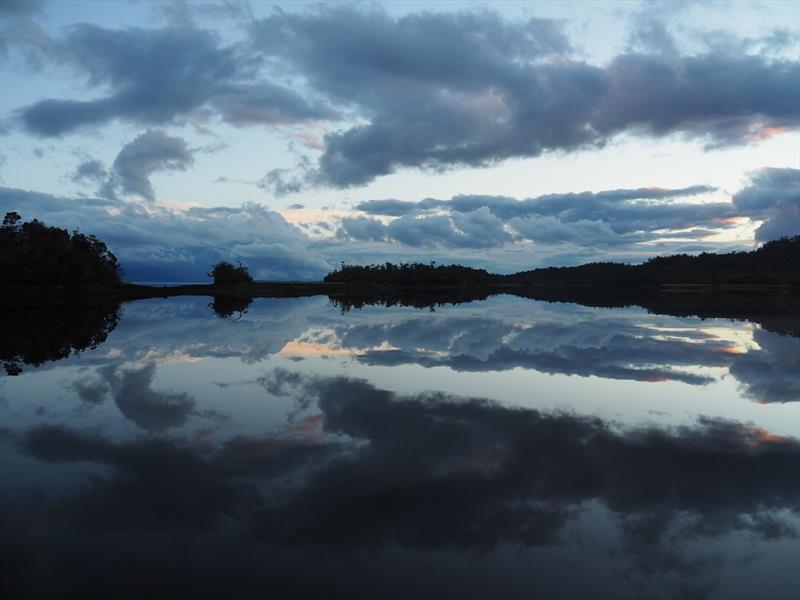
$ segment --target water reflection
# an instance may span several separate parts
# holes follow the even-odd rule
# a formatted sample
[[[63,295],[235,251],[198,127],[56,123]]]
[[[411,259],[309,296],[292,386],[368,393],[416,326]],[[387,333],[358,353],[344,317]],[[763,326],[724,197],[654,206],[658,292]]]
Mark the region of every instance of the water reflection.
[[[583,562],[595,550],[589,540],[569,538],[567,531],[582,519],[597,522],[610,518],[618,541],[602,595],[629,596],[712,591],[728,551],[745,555],[755,542],[797,541],[800,498],[800,442],[727,420],[707,419],[672,429],[645,427],[621,429],[596,417],[505,407],[488,400],[435,393],[401,395],[349,377],[315,377],[277,368],[261,380],[271,394],[293,397],[305,414],[280,430],[257,436],[235,436],[217,445],[202,439],[151,437],[116,440],[100,433],[51,423],[12,433],[5,443],[40,464],[92,464],[103,468],[60,495],[41,492],[35,504],[8,502],[3,513],[3,553],[12,564],[45,566],[68,579],[76,592],[92,591],[103,552],[122,551],[137,564],[160,561],[149,554],[150,544],[198,541],[218,558],[217,573],[245,575],[229,593],[250,593],[254,578],[263,577],[275,594],[295,590],[291,572],[240,572],[223,554],[241,555],[245,548],[299,549],[294,557],[306,570],[308,579],[342,593],[358,592],[357,578],[348,573],[330,574],[315,566],[328,548],[338,553],[397,548],[445,561],[464,554],[465,565],[502,547],[560,547],[565,560]],[[176,572],[190,572],[195,584],[211,576],[198,565],[180,564],[180,554],[148,574],[150,585],[165,585]],[[8,585],[20,592],[55,590],[62,580],[28,581],[21,570],[8,571]],[[131,564],[106,565],[105,577],[129,579]],[[66,544],[85,548],[80,564],[59,554]],[[668,577],[668,588],[650,588],[649,571]],[[524,597],[530,590],[516,588],[507,580],[504,595]],[[141,388],[123,384],[122,396],[141,394]],[[426,575],[446,578],[448,573],[435,569]],[[147,373],[131,375],[146,381]]]
[[[31,365],[21,375],[0,379],[0,553],[6,597],[307,597],[667,597],[783,598],[800,584],[794,563],[800,549],[800,432],[798,420],[800,340],[749,323],[653,315],[637,309],[598,309],[509,298],[439,308],[433,313],[407,308],[368,307],[344,314],[324,298],[256,300],[251,304],[193,298],[130,302],[120,311],[97,307],[71,317],[66,311],[38,316],[44,351],[28,351],[21,329],[5,341],[3,359]],[[45,328],[65,322],[47,346]]]
[[[248,308],[253,300],[253,298],[232,296],[215,296],[210,306],[215,314],[220,318],[229,318],[233,317],[240,318],[246,313]]]
[[[747,346],[718,336],[718,329],[696,319],[687,323],[679,319],[631,319],[629,314],[587,309],[577,313],[563,312],[554,303],[547,312],[490,317],[486,313],[465,315],[404,313],[401,320],[389,312],[373,312],[365,319],[353,320],[347,315],[326,320],[327,354],[349,353],[363,365],[445,367],[460,372],[490,372],[521,368],[546,373],[648,382],[676,381],[692,385],[713,383],[716,377],[697,368],[725,368],[741,384],[743,393],[759,403],[800,401],[800,339],[761,328],[752,328],[752,343]],[[245,320],[252,298],[217,297],[210,305],[215,315],[232,322],[224,328],[208,320],[200,299],[165,303],[150,301],[128,304],[121,344],[114,350],[128,360],[161,360],[237,356],[250,363],[278,353],[310,347],[304,340],[320,313],[321,299],[271,300],[267,311],[261,310],[250,320]],[[3,321],[5,329],[0,356],[9,375],[22,373],[22,365],[41,366],[102,345],[119,323],[121,309],[117,303],[43,309],[6,310]],[[118,364],[119,355],[83,357],[82,364]],[[75,388],[85,397],[97,395],[97,384],[78,382]]]
[[[342,325],[336,330],[342,346],[354,348],[368,348],[388,344],[392,349],[364,350],[357,359],[369,365],[391,366],[415,364],[427,367],[447,367],[456,371],[501,371],[519,367],[543,372],[639,381],[678,381],[696,386],[713,382],[713,376],[680,370],[680,367],[727,367],[732,375],[742,383],[747,395],[761,402],[784,402],[800,400],[800,340],[765,330],[755,330],[753,338],[759,347],[745,349],[702,328],[665,329],[637,323],[623,316],[615,319],[599,317],[569,323],[549,321],[518,324],[490,318],[442,319],[432,323],[430,319],[414,318],[387,325]]]
[[[139,368],[122,369],[116,364],[107,365],[97,369],[97,378],[88,377],[76,380],[71,386],[83,402],[92,405],[100,404],[110,397],[125,418],[147,432],[158,433],[185,425],[190,416],[201,416],[207,418],[225,419],[213,411],[199,411],[192,395],[184,392],[156,391],[152,387],[157,365],[152,361]]]
[[[0,358],[8,375],[18,375],[23,371],[22,365],[38,366],[46,362],[64,359],[71,354],[94,348],[104,342],[119,320],[119,303],[93,302],[74,305],[47,307],[20,308],[3,307],[0,311],[0,328],[3,332],[0,343]]]

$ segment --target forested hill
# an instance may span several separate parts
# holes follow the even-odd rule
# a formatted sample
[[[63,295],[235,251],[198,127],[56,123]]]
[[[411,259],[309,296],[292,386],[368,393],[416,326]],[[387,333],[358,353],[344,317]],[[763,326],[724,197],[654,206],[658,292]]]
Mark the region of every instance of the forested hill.
[[[800,236],[771,241],[754,251],[723,254],[704,253],[696,256],[684,254],[653,258],[640,265],[631,265],[607,262],[591,263],[575,267],[557,267],[543,268],[506,275],[495,275],[484,270],[455,265],[442,265],[413,263],[360,266],[345,264],[325,277],[325,281],[352,284],[377,284],[395,286],[432,286],[513,284],[522,285],[545,285],[640,286],[670,284],[753,285],[789,285],[800,286]]]
[[[769,242],[755,251],[720,254],[705,253],[695,256],[683,254],[663,257],[655,257],[640,265],[628,265],[616,263],[592,263],[574,267],[556,267],[537,269],[500,277],[503,281],[533,285],[583,285],[590,284],[617,286],[671,284],[785,284],[800,285],[800,235]]]

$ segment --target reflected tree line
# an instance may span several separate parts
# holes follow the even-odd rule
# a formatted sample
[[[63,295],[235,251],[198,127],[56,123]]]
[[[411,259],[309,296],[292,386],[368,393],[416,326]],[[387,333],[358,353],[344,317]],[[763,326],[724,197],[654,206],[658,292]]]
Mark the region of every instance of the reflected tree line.
[[[240,319],[246,313],[248,308],[253,303],[253,297],[223,296],[214,296],[212,301],[209,305],[215,315],[222,319],[231,319],[229,318]]]
[[[22,365],[39,366],[49,361],[62,360],[86,350],[96,348],[103,343],[118,324],[120,317],[120,303],[85,303],[57,306],[0,309],[0,328],[4,332],[0,338],[0,359],[8,376],[22,373]]]
[[[69,302],[55,305],[26,307],[12,306],[0,307],[0,328],[4,333],[0,338],[0,359],[7,375],[14,376],[23,372],[23,365],[38,367],[46,362],[62,360],[102,345],[119,323],[122,312],[122,302],[108,300],[94,301],[71,298]],[[214,314],[221,319],[240,319],[246,312],[253,298],[224,296],[213,297],[209,306]]]

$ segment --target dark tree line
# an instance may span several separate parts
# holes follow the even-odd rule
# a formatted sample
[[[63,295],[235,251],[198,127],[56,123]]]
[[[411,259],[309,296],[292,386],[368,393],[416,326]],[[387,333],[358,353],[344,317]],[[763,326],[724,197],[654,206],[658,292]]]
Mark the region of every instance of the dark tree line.
[[[325,277],[324,281],[352,284],[374,284],[404,286],[482,286],[496,284],[537,285],[574,285],[604,287],[641,286],[667,284],[779,284],[800,285],[800,236],[768,242],[755,251],[721,254],[703,253],[696,256],[683,254],[653,258],[640,265],[605,262],[590,263],[574,267],[557,267],[541,268],[508,275],[496,275],[483,270],[456,265],[438,266],[433,264],[411,263],[360,266],[345,264]]]
[[[800,235],[768,242],[754,251],[722,254],[705,253],[695,256],[683,254],[653,258],[640,265],[631,265],[616,263],[592,263],[574,267],[553,267],[533,270],[500,277],[502,281],[536,285],[580,285],[625,286],[671,284],[783,284],[800,285]]]
[[[73,287],[92,285],[117,285],[120,281],[120,268],[117,259],[104,243],[94,236],[46,225],[36,219],[22,224],[19,213],[11,212],[6,214],[0,229],[0,285],[59,285]]]
[[[476,269],[459,265],[441,265],[418,263],[404,263],[397,265],[388,262],[381,265],[358,266],[343,263],[339,269],[331,272],[323,278],[325,282],[355,283],[373,283],[393,285],[446,285],[469,284],[490,284],[495,276],[482,269]]]

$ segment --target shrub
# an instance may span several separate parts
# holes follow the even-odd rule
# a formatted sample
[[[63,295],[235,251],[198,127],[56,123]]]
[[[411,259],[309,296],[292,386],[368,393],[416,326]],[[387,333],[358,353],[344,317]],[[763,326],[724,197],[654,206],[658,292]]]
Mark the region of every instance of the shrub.
[[[215,284],[235,284],[252,283],[253,279],[246,268],[237,261],[238,267],[227,261],[222,261],[215,264],[208,276],[213,278]]]

